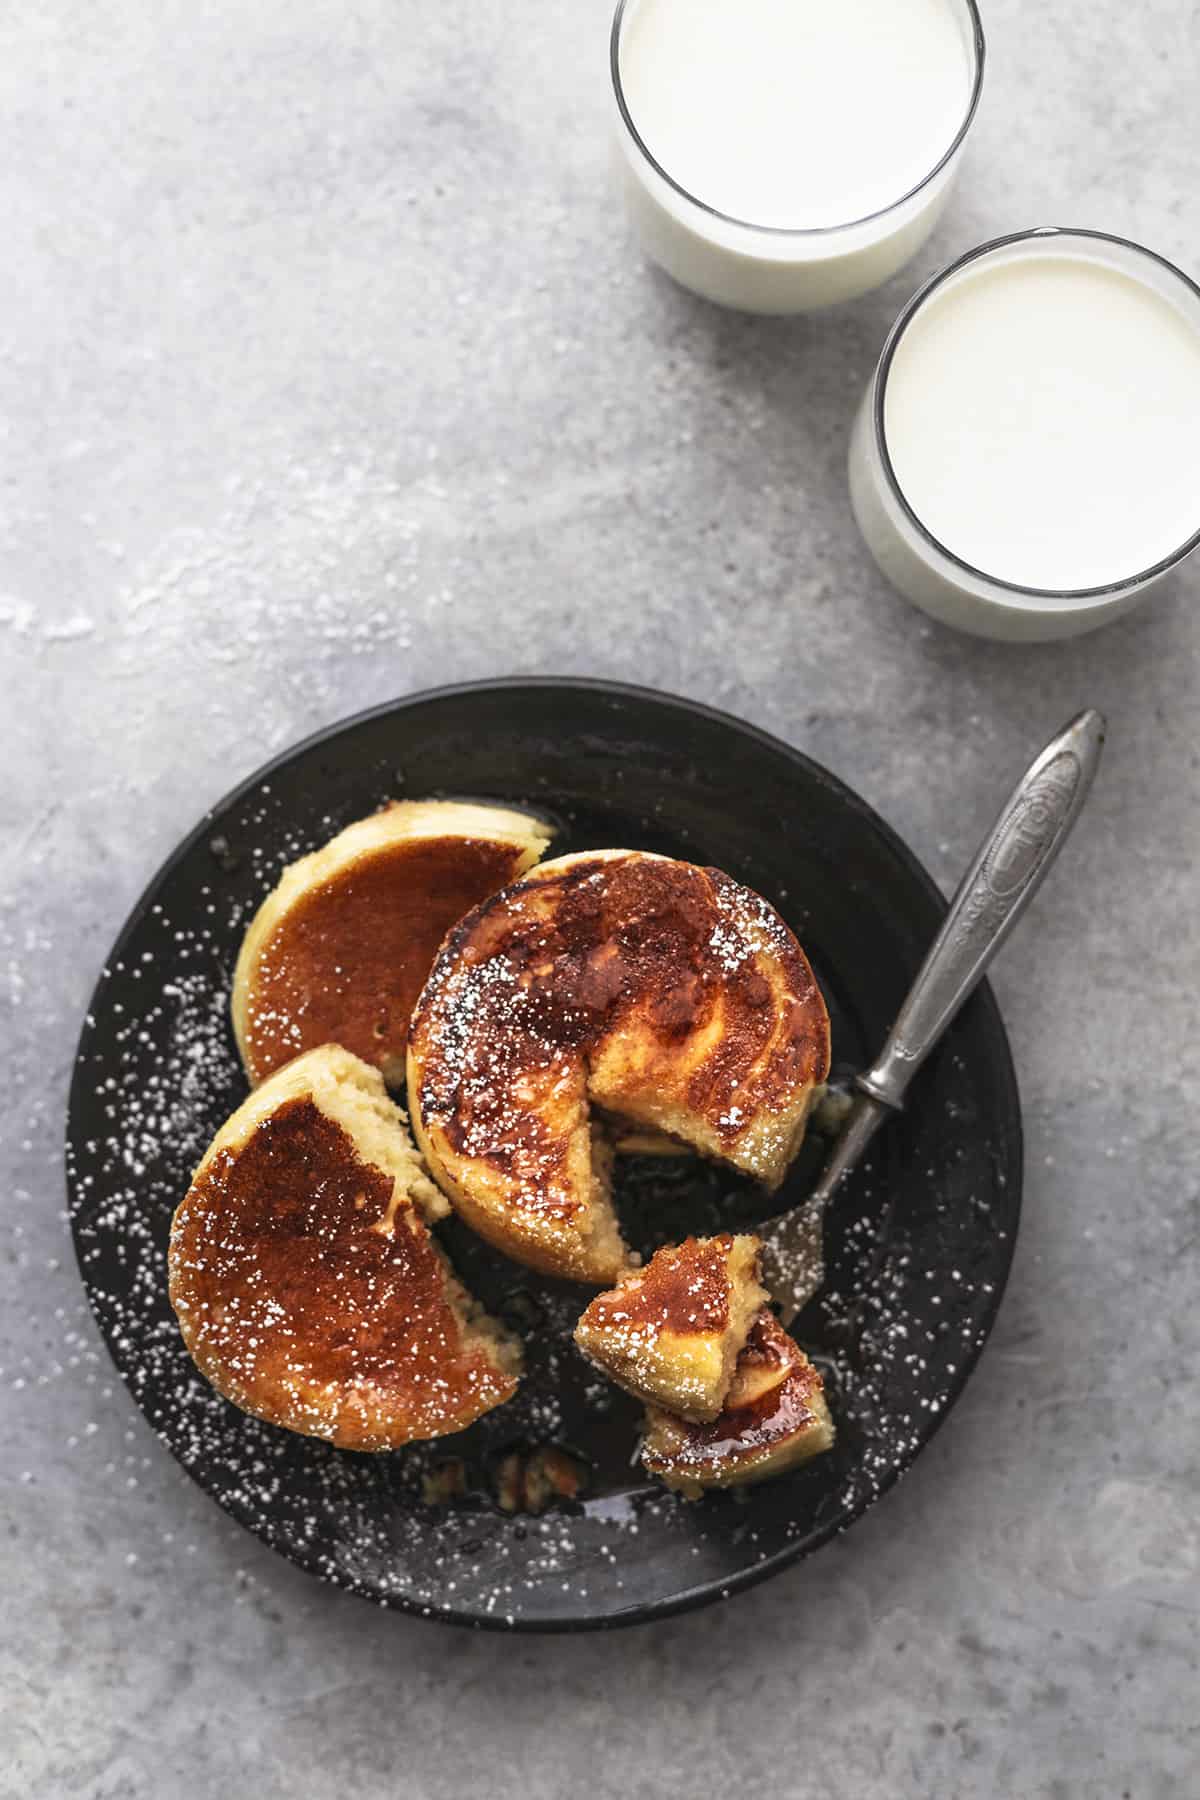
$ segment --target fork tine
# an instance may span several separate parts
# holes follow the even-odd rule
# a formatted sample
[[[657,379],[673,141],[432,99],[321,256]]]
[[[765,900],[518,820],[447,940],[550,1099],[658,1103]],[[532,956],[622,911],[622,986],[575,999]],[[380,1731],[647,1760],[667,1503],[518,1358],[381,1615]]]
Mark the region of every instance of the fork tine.
[[[806,1302],[824,1282],[823,1231],[823,1201],[814,1197],[768,1225],[762,1235],[763,1279],[780,1313],[781,1321],[786,1328]]]
[[[823,1221],[825,1206],[845,1175],[856,1166],[881,1123],[894,1109],[867,1092],[857,1094],[840,1135],[834,1143],[817,1184],[809,1197],[759,1230],[763,1245],[764,1279],[786,1327],[824,1282]]]

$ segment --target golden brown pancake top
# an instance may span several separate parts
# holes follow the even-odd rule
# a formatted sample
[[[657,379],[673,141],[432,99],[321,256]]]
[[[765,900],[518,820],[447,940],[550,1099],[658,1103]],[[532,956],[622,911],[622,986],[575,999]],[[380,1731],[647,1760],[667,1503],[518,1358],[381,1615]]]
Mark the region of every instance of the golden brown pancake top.
[[[237,1149],[220,1151],[203,1165],[177,1216],[172,1235],[171,1292],[189,1348],[204,1373],[238,1405],[267,1419],[359,1450],[461,1428],[516,1388],[478,1346],[468,1345],[445,1295],[446,1268],[426,1227],[408,1201],[392,1208],[393,1179],[360,1158],[349,1135],[306,1096],[286,1101]]]
[[[523,845],[448,836],[400,842],[371,852],[293,904],[268,941],[255,970],[247,1012],[246,1053],[251,1080],[260,1081],[301,1052],[334,1041],[376,1066],[393,1059],[402,1064],[411,1012],[442,940],[450,926],[483,897],[510,882],[524,855]]]
[[[533,1099],[624,1027],[634,1031],[651,1052],[645,1083],[678,1083],[683,1046],[691,1057],[681,1098],[725,1143],[734,1144],[748,1117],[777,1110],[791,1101],[798,1087],[825,1079],[829,1050],[828,1015],[811,969],[793,934],[767,903],[719,870],[635,853],[619,858],[584,857],[545,876],[531,876],[485,901],[450,930],[418,1006],[412,1030],[421,1047],[420,1105],[426,1124],[439,1124],[456,1154],[486,1160],[530,1189],[542,1179],[545,1211],[571,1210],[552,1180],[566,1150],[564,1137],[548,1132],[533,1107],[520,1104],[523,1089]],[[767,944],[776,985],[762,973],[761,944]],[[720,1027],[708,1042],[704,1029],[718,1017]]]
[[[704,1470],[726,1465],[772,1447],[812,1427],[817,1422],[816,1399],[824,1392],[821,1377],[767,1307],[756,1319],[739,1359],[729,1400],[720,1416],[709,1424],[673,1419],[676,1440],[670,1451],[670,1465]],[[749,1404],[738,1404],[737,1393],[742,1375],[770,1369],[786,1370],[781,1381]],[[648,1466],[653,1466],[653,1455],[647,1455]]]
[[[727,1262],[735,1241],[730,1233],[700,1241],[692,1236],[673,1249],[660,1250],[646,1269],[626,1284],[597,1296],[588,1307],[583,1318],[592,1329],[633,1335],[645,1329],[666,1330],[678,1336],[718,1336],[728,1329],[730,1319],[731,1281]]]

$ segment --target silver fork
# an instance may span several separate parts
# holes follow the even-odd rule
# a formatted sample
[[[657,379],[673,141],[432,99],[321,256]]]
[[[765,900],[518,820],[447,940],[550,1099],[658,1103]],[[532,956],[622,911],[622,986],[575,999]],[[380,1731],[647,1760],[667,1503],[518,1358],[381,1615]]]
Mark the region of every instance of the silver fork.
[[[761,1227],[764,1279],[786,1326],[824,1283],[823,1224],[826,1208],[842,1180],[855,1168],[884,1119],[901,1108],[911,1080],[975,986],[1046,876],[1073,825],[1094,779],[1105,737],[1105,719],[1092,708],[1072,720],[1041,752],[1013,791],[955,893],[948,912],[877,1061],[854,1081],[857,1093],[813,1193],[799,1205]]]

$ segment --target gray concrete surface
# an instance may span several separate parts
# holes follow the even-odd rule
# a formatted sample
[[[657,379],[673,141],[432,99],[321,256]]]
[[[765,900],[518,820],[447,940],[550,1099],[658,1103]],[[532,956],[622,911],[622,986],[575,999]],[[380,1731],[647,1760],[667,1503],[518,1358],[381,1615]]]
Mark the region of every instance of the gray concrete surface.
[[[1034,222],[1084,223],[1140,236],[1200,274],[1199,17],[1192,4],[991,0],[989,87],[959,196],[919,264],[879,296],[806,324],[721,316],[641,267],[608,198],[604,141],[606,7],[455,1],[51,1],[0,15],[0,173],[6,268],[0,299],[0,653],[4,664],[3,1145],[0,1792],[17,1800],[414,1795],[647,1797],[767,1790],[859,1799],[1197,1795],[1198,1514],[1197,847],[1200,567],[1107,634],[1058,648],[989,648],[931,627],[883,587],[854,535],[842,470],[850,414],[890,320],[920,275],[985,235]],[[1077,840],[996,976],[1028,1105],[1027,1218],[1000,1326],[958,1412],[910,1477],[843,1541],[728,1608],[603,1640],[501,1642],[383,1615],[292,1570],[230,1524],[167,1459],[111,1370],[84,1305],[62,1213],[60,1144],[65,1086],[81,1011],[106,948],[144,880],[205,805],[269,753],[348,711],[427,684],[510,671],[606,673],[716,701],[797,742],[864,791],[947,883],[1026,754],[1080,702],[1110,711],[1108,765]]]

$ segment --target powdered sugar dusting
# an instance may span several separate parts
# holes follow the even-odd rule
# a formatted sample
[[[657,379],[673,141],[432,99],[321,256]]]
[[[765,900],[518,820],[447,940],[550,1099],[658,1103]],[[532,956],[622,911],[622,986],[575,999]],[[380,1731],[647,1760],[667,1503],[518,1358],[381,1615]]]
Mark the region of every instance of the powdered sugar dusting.
[[[209,1388],[188,1360],[166,1297],[165,1250],[169,1219],[213,1133],[245,1093],[227,1016],[229,983],[242,927],[283,866],[347,821],[314,809],[299,828],[267,785],[241,801],[159,886],[102,982],[82,1040],[73,1109],[69,1182],[78,1253],[90,1296],[126,1382],[162,1439],[219,1503],[267,1542],[328,1579],[386,1604],[493,1625],[620,1614],[622,1608],[668,1599],[697,1584],[735,1585],[751,1571],[843,1528],[903,1467],[948,1405],[986,1330],[995,1297],[986,1290],[995,1261],[979,1252],[1005,1221],[989,1215],[1003,1189],[979,1190],[951,1178],[971,1141],[970,1120],[949,1118],[937,1136],[905,1136],[902,1164],[883,1146],[831,1224],[830,1288],[799,1333],[825,1375],[839,1439],[831,1455],[746,1499],[714,1498],[693,1506],[648,1485],[636,1467],[638,1413],[582,1362],[569,1340],[587,1291],[528,1277],[450,1227],[445,1237],[470,1289],[501,1318],[510,1299],[529,1297],[521,1329],[531,1370],[516,1399],[462,1435],[385,1456],[353,1455],[242,1416]],[[676,1183],[680,1205],[745,1230],[764,1203],[748,1185],[709,1169],[665,1171],[650,1159],[623,1171],[616,1196],[629,1237],[644,1251],[660,1240],[664,1183]],[[587,1464],[587,1490],[536,1518],[505,1516],[493,1500],[496,1460],[515,1443],[559,1443]],[[422,1479],[450,1455],[464,1459],[466,1495],[453,1505],[431,1507],[422,1497]],[[387,797],[387,771],[373,771],[354,803],[359,812]],[[967,1075],[947,1069],[946,1080],[970,1094]],[[924,1178],[933,1143],[939,1176]]]

